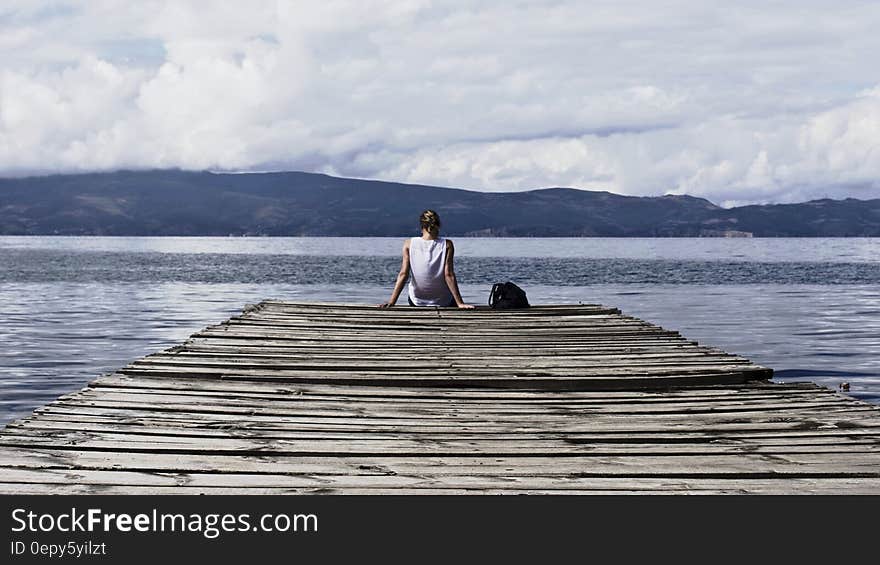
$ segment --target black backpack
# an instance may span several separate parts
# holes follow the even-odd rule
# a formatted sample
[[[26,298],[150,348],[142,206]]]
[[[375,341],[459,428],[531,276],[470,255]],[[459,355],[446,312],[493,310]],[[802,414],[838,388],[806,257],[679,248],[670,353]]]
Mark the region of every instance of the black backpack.
[[[526,293],[520,287],[510,281],[503,283],[497,283],[493,285],[488,302],[493,309],[505,309],[526,308],[530,307]]]

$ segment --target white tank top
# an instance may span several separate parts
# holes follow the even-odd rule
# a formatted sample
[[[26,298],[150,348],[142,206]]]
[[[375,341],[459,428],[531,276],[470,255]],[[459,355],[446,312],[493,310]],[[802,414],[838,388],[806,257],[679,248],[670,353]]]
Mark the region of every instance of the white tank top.
[[[439,237],[433,240],[426,240],[421,237],[413,237],[410,241],[410,248],[409,252],[411,277],[408,292],[411,302],[418,306],[450,306],[454,304],[454,299],[449,289],[444,276],[446,248],[446,239]]]

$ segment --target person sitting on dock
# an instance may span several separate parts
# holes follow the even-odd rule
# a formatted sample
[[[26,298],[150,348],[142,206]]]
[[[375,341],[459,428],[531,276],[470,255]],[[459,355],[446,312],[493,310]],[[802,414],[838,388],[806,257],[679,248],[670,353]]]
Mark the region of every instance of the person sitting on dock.
[[[404,242],[402,254],[402,264],[391,297],[388,302],[379,305],[380,308],[391,307],[395,305],[406,281],[410,279],[408,291],[408,301],[411,306],[421,306],[475,308],[462,300],[453,266],[454,248],[452,241],[439,236],[439,230],[441,225],[439,215],[434,210],[425,210],[420,217],[422,236],[408,239]]]

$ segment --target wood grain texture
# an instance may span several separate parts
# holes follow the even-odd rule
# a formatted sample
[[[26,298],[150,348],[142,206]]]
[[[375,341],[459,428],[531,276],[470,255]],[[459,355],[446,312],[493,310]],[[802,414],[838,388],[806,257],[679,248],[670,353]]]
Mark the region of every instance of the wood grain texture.
[[[367,494],[753,493],[880,494],[880,409],[808,383],[776,384],[768,380],[773,372],[741,357],[685,339],[682,335],[599,305],[553,305],[508,312],[402,307],[382,310],[363,305],[273,302],[247,306],[242,314],[198,332],[182,344],[138,360],[7,425],[0,433],[0,493]]]

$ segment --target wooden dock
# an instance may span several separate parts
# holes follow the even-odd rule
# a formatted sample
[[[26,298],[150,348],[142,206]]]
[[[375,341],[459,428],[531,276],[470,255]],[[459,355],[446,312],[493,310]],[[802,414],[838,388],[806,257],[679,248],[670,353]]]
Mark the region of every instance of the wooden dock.
[[[266,301],[219,325],[200,330],[181,345],[136,361],[0,430],[0,493],[338,493],[342,494],[551,493],[880,493],[880,408],[812,384],[773,384],[770,370],[609,308],[595,305],[544,306],[518,311],[395,308],[384,310],[363,306]]]

